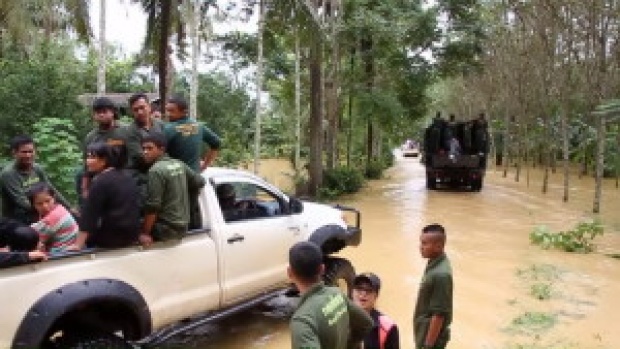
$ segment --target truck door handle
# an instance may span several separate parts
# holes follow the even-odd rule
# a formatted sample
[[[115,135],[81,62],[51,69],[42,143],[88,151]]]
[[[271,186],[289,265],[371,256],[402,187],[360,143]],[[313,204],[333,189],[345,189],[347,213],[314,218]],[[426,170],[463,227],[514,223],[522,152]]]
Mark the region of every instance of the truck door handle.
[[[236,234],[234,235],[228,239],[227,240],[228,243],[231,244],[239,241],[243,241],[245,237],[239,234]]]
[[[287,228],[289,229],[287,230],[297,233],[300,231],[300,227],[298,226],[292,226]]]

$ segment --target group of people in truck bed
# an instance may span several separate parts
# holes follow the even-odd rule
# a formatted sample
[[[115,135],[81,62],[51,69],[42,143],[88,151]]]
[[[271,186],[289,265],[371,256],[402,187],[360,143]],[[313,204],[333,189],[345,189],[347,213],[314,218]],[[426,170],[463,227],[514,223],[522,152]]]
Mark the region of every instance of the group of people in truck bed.
[[[424,140],[424,152],[431,153],[443,152],[457,155],[466,154],[487,154],[489,145],[488,125],[484,114],[480,114],[478,117],[468,121],[456,121],[456,116],[452,113],[448,120],[443,119],[439,111],[431,124],[425,131]]]
[[[189,230],[200,226],[197,196],[205,182],[200,172],[209,166],[216,157],[221,145],[219,137],[207,127],[188,117],[186,100],[179,96],[171,97],[164,106],[169,122],[160,120],[146,94],[137,93],[127,100],[134,119],[129,125],[120,125],[118,107],[107,97],[96,98],[92,105],[92,116],[96,126],[86,137],[84,143],[83,164],[76,176],[76,189],[79,199],[77,207],[73,207],[55,188],[42,168],[35,163],[36,145],[29,135],[16,135],[9,144],[14,162],[6,164],[0,173],[1,214],[0,221],[0,267],[16,265],[33,260],[46,260],[49,253],[76,251],[89,247],[116,248],[139,243],[148,247],[155,241],[179,238]],[[209,147],[203,152],[203,143]]]

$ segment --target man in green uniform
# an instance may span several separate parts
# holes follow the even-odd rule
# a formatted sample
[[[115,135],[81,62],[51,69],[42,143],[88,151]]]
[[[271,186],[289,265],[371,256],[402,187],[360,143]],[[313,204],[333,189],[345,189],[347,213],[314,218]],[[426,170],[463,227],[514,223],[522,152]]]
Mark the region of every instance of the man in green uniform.
[[[450,338],[450,328],[453,312],[453,282],[451,265],[444,251],[446,239],[445,229],[440,224],[432,224],[423,228],[420,238],[421,243],[420,248],[422,257],[429,260],[421,282],[415,309],[413,322],[416,348],[421,349],[441,349],[445,348]]]
[[[142,144],[145,162],[152,165],[148,171],[147,194],[144,210],[145,214],[142,230],[139,239],[142,245],[146,247],[150,246],[154,239],[158,241],[174,239],[180,239],[188,230],[190,208],[189,203],[190,193],[197,193],[205,184],[204,178],[199,174],[193,171],[185,164],[179,160],[170,158],[166,154],[166,138],[161,134],[154,133],[142,139]]]
[[[42,168],[35,163],[35,159],[36,151],[33,139],[25,135],[21,135],[13,138],[10,143],[10,146],[14,159],[13,163],[7,164],[0,174],[0,190],[2,198],[2,217],[11,218],[26,224],[30,224],[36,221],[37,218],[32,206],[26,195],[26,191],[33,185],[40,182],[44,182],[52,188],[54,188]],[[55,193],[56,200],[68,209],[70,209],[69,203],[57,190],[53,189]]]
[[[321,276],[324,272],[323,255],[318,246],[311,242],[299,242],[292,247],[289,252],[289,264],[288,273],[289,277],[301,293],[299,304],[290,322],[292,337],[292,349],[336,349],[359,348],[363,339],[373,326],[373,319],[361,308],[348,299],[338,288],[325,286],[321,281]]]
[[[216,157],[220,148],[221,142],[218,136],[208,128],[200,123],[189,118],[187,114],[187,102],[181,96],[176,96],[169,99],[166,105],[166,113],[170,121],[166,126],[165,131],[168,144],[167,150],[170,157],[181,160],[189,166],[194,171],[199,172],[207,168]],[[204,157],[202,156],[203,152],[203,143],[207,144],[209,148]]]
[[[154,118],[150,103],[147,95],[143,93],[136,93],[129,98],[128,103],[133,116],[133,122],[126,126],[128,159],[128,168],[138,170],[142,172],[145,168],[142,153],[142,139],[154,132],[164,133],[164,124],[159,118]]]
[[[165,132],[168,146],[167,151],[170,157],[181,160],[193,170],[199,173],[207,168],[217,156],[220,148],[221,142],[218,136],[208,128],[194,120],[190,119],[187,114],[187,101],[178,95],[169,99],[165,106],[166,112],[170,121],[165,128]],[[190,197],[190,229],[201,227],[200,216],[198,201],[198,197]],[[203,158],[203,143],[207,144],[209,147]]]
[[[83,160],[85,167],[88,146],[95,143],[103,142],[113,146],[127,146],[127,136],[125,128],[119,126],[118,119],[118,111],[116,105],[109,98],[103,97],[94,99],[92,107],[93,113],[93,118],[97,125],[94,129],[89,132],[85,138],[83,146],[84,151]],[[90,184],[91,177],[86,171],[84,166],[78,173],[78,184],[77,191],[79,195],[80,202],[88,196],[88,188]]]
[[[164,122],[157,118],[153,117],[153,112],[147,95],[143,93],[136,93],[129,98],[128,103],[133,116],[133,122],[126,126],[128,161],[127,167],[128,173],[136,182],[138,186],[140,195],[140,206],[142,207],[146,197],[147,175],[148,167],[143,158],[142,143],[143,139],[153,133],[164,134]]]

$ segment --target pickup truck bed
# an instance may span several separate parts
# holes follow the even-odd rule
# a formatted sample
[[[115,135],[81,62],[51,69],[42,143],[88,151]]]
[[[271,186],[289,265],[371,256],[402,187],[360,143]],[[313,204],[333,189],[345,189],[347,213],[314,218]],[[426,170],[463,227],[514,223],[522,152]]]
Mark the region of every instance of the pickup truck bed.
[[[0,348],[34,348],[45,347],[82,348],[88,343],[101,342],[106,348],[115,343],[156,343],[168,333],[188,326],[188,320],[199,319],[205,321],[220,318],[289,289],[290,285],[286,272],[289,247],[299,241],[308,240],[320,245],[326,257],[328,283],[351,286],[354,272],[350,262],[333,256],[347,246],[356,246],[361,242],[360,215],[356,210],[300,201],[283,193],[277,188],[253,175],[242,171],[222,169],[209,169],[203,173],[207,183],[199,198],[204,228],[190,232],[180,240],[157,243],[147,249],[137,246],[111,250],[95,249],[55,256],[45,262],[18,266],[0,270],[0,287],[7,296],[0,298]],[[245,191],[243,200],[258,200],[258,206],[266,208],[263,216],[225,222],[214,188],[221,183],[231,183]],[[343,211],[353,211],[356,217],[352,226],[343,221]]]

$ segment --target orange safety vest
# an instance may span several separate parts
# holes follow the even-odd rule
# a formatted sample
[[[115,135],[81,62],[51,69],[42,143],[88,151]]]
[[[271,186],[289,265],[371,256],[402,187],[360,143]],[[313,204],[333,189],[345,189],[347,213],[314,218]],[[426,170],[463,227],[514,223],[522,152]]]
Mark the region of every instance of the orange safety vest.
[[[380,315],[379,318],[379,341],[380,349],[384,349],[385,348],[385,344],[388,334],[390,331],[395,325],[395,324],[390,318],[385,315]]]

